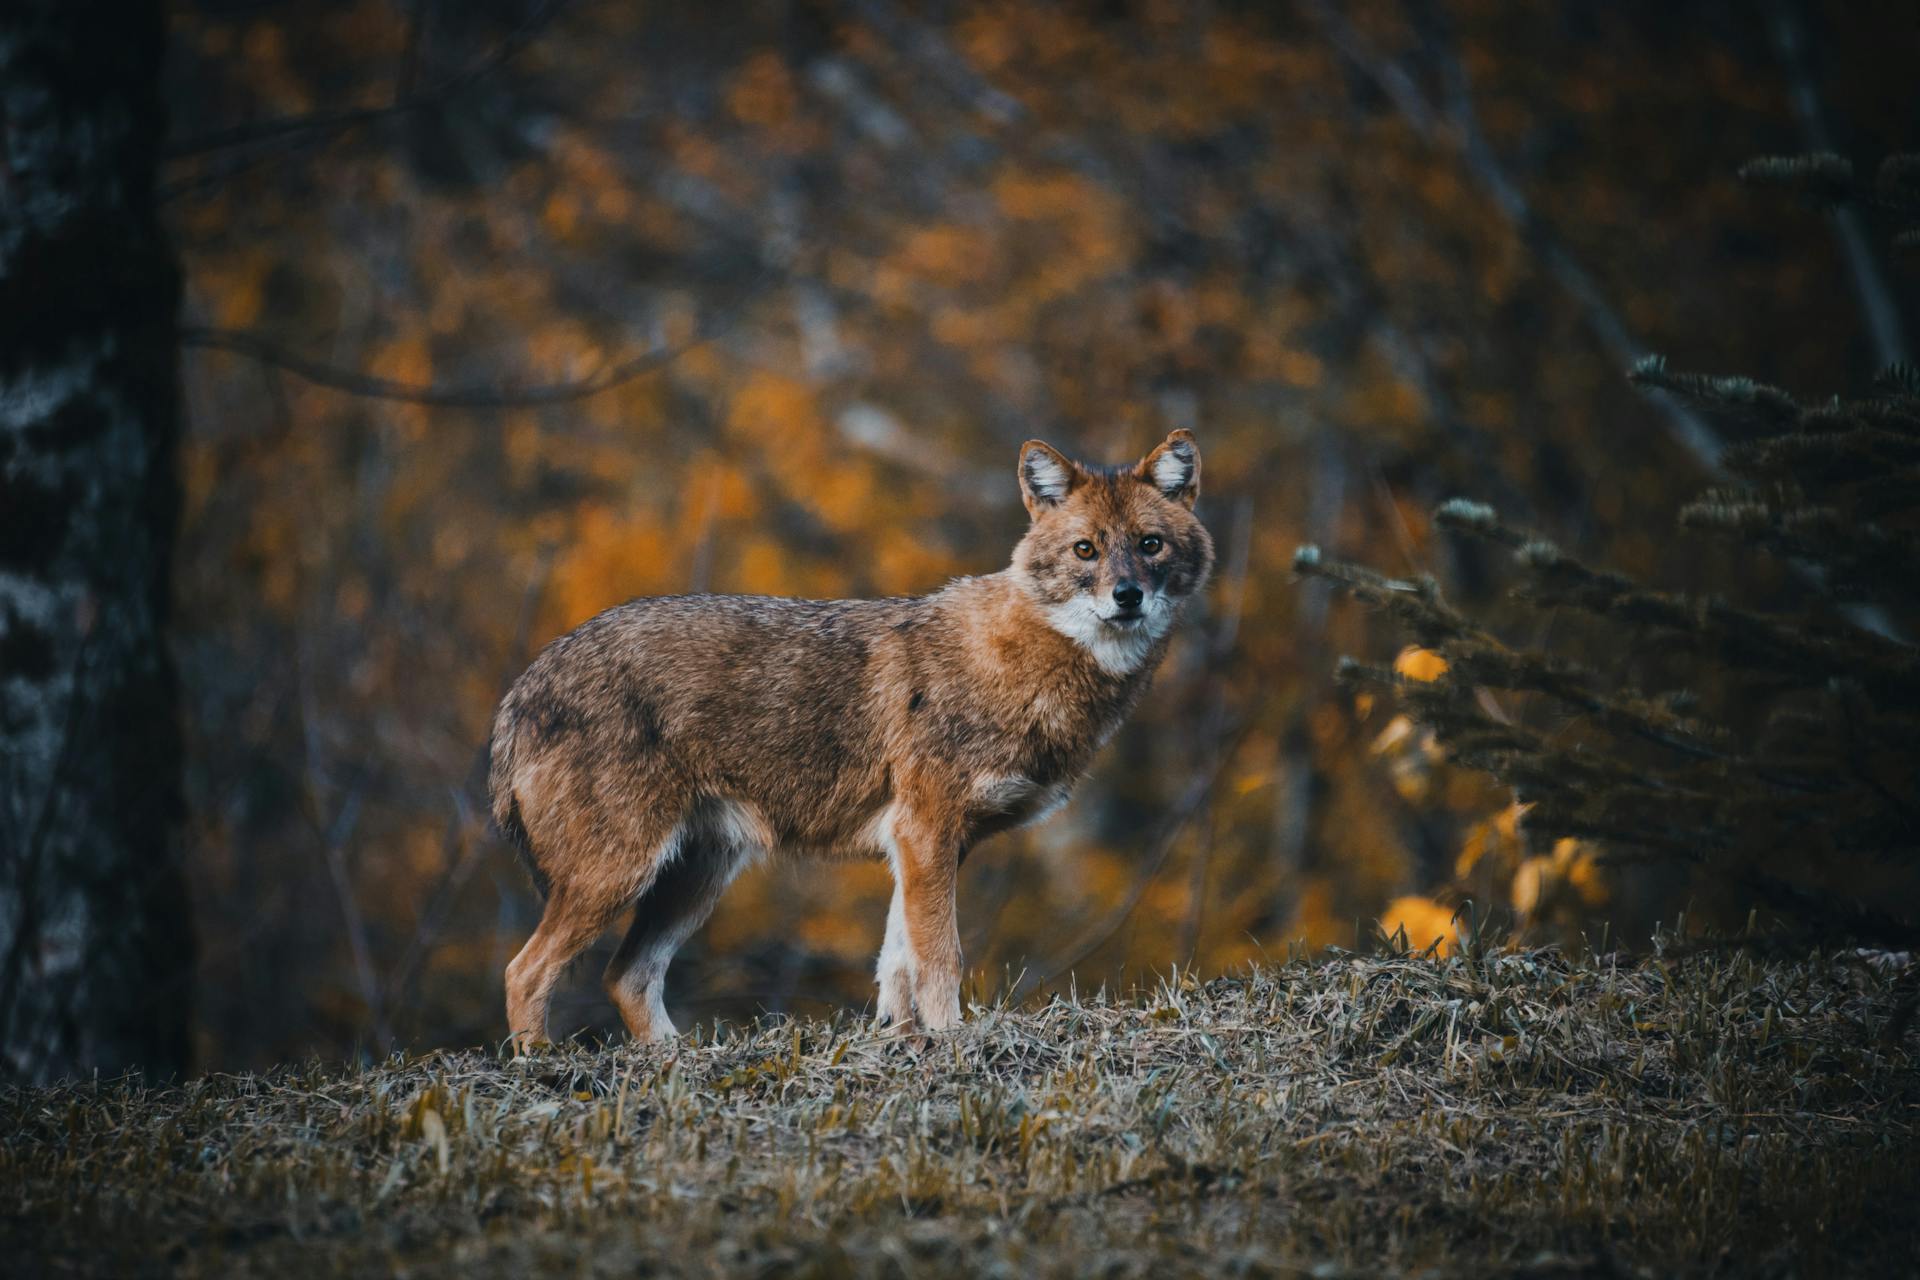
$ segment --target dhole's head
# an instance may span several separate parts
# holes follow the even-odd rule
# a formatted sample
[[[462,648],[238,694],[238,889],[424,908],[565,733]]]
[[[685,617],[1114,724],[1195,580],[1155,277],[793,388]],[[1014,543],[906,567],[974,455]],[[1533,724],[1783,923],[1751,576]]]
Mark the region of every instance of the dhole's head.
[[[1084,466],[1037,439],[1023,445],[1019,463],[1020,490],[1033,522],[1014,553],[1013,566],[1056,630],[1086,647],[1106,670],[1118,674],[1135,670],[1175,622],[1181,604],[1204,585],[1214,560],[1211,538],[1191,511],[1199,493],[1200,455],[1191,432],[1177,430],[1135,465],[1118,467]]]

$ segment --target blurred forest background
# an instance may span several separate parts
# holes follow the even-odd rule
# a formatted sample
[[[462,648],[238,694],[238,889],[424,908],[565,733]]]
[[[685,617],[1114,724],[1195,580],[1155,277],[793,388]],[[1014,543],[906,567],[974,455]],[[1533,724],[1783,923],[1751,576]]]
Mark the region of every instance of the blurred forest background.
[[[1196,428],[1207,459],[1202,511],[1222,549],[1220,575],[1141,709],[1061,816],[981,850],[963,872],[961,926],[979,988],[1097,983],[1181,962],[1210,974],[1295,944],[1355,946],[1379,921],[1425,942],[1467,897],[1550,939],[1600,928],[1632,944],[1681,908],[1738,919],[1748,904],[1686,902],[1662,875],[1603,872],[1582,846],[1528,847],[1507,794],[1438,760],[1409,721],[1329,680],[1340,654],[1392,655],[1392,629],[1289,572],[1297,543],[1440,580],[1461,601],[1496,597],[1487,564],[1430,528],[1437,502],[1466,495],[1582,554],[1670,587],[1782,600],[1805,588],[1792,575],[1678,536],[1672,514],[1707,481],[1713,446],[1682,413],[1635,394],[1623,371],[1643,351],[1812,393],[1857,386],[1904,353],[1911,325],[1860,222],[1756,201],[1732,177],[1750,155],[1826,147],[1870,160],[1920,137],[1912,5],[1696,3],[901,4],[888,0],[676,6],[595,0],[377,0],[316,4],[184,1],[171,12],[163,213],[185,270],[183,496],[174,628],[184,702],[199,1064],[220,1067],[501,1037],[501,971],[539,914],[530,885],[486,823],[479,778],[491,708],[541,643],[631,596],[703,590],[821,596],[915,593],[1001,564],[1022,528],[1014,450],[1035,434],[1089,459],[1131,459],[1175,426]],[[889,891],[883,866],[757,870],[739,882],[672,972],[668,1003],[686,1021],[865,1003]],[[555,1007],[555,1029],[613,1026],[590,960]]]

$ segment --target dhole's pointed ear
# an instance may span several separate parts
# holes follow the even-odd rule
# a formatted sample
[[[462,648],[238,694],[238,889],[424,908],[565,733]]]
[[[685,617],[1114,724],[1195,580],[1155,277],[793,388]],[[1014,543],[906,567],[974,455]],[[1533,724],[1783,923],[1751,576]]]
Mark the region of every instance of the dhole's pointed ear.
[[[1200,454],[1192,432],[1183,428],[1174,431],[1136,466],[1134,473],[1137,478],[1152,485],[1166,497],[1191,509],[1198,498],[1200,475]]]
[[[1085,478],[1085,474],[1076,463],[1049,445],[1039,440],[1029,440],[1020,448],[1019,477],[1023,501],[1031,516],[1037,517],[1042,511],[1057,505]]]

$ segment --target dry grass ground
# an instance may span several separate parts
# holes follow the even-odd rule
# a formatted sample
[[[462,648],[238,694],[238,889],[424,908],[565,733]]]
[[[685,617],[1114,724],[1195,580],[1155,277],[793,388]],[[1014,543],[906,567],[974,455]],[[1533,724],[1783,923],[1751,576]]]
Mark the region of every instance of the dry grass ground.
[[[979,1009],[962,1033],[931,1039],[877,1035],[849,1020],[782,1023],[661,1048],[565,1048],[514,1061],[483,1052],[436,1053],[363,1070],[308,1065],[263,1076],[213,1076],[161,1091],[106,1084],[0,1094],[0,1242],[8,1274],[341,1275],[1241,1275],[1888,1274],[1916,1268],[1919,1095],[1911,1030],[1888,1042],[1900,993],[1861,962],[1709,956],[1629,964],[1512,950],[1475,957],[1340,956],[1202,984],[1171,980],[1134,998],[1061,1000],[1033,1010]]]

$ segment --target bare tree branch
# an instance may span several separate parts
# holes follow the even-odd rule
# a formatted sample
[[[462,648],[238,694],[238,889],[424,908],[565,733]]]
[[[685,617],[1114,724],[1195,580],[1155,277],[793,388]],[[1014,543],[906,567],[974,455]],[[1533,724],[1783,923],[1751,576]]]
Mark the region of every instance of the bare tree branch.
[[[438,879],[416,921],[415,931],[385,984],[385,1001],[389,1007],[407,1007],[413,1003],[414,988],[425,961],[438,944],[458,894],[472,874],[487,846],[484,819],[477,819],[460,787],[449,790],[453,808],[443,839],[444,862]],[[483,778],[488,753],[485,746],[479,749],[476,773]]]
[[[343,368],[302,355],[259,333],[189,325],[178,332],[182,346],[229,351],[281,369],[310,383],[352,395],[443,408],[467,409],[525,407],[574,402],[594,396],[656,371],[689,352],[714,342],[738,323],[758,289],[752,289],[721,318],[696,337],[677,346],[652,349],[619,361],[585,378],[572,381],[521,386],[490,384],[437,384],[404,382]],[[763,272],[756,280],[764,281],[778,273]]]
[[[1231,651],[1244,618],[1253,526],[1253,505],[1251,497],[1243,495],[1236,503],[1224,578],[1230,585],[1229,604],[1211,645],[1213,656],[1222,661]],[[1216,835],[1217,819],[1209,817],[1200,851],[1195,857],[1190,882],[1189,903],[1175,955],[1185,963],[1191,964],[1198,944],[1204,913],[1207,880],[1217,843]]]
[[[415,986],[427,958],[438,944],[459,892],[471,876],[489,846],[485,802],[486,780],[491,741],[480,744],[460,785],[448,790],[452,808],[443,842],[444,860],[441,875],[416,921],[415,932],[386,985],[388,1007],[411,1005]],[[534,614],[553,561],[548,552],[524,589],[515,640],[498,682],[502,688],[528,660]],[[478,812],[469,800],[480,801]]]
[[[357,787],[346,796],[334,821],[321,830],[327,866],[344,922],[357,979],[380,1052],[384,1053],[394,1042],[387,1018],[385,1004],[375,970],[365,921],[358,907],[345,857],[345,846],[357,824],[363,790]]]
[[[1445,16],[1431,3],[1419,5],[1421,24],[1428,33],[1429,52],[1441,72],[1446,110],[1436,110],[1400,64],[1376,50],[1328,0],[1307,0],[1306,7],[1326,32],[1330,42],[1394,101],[1418,136],[1432,144],[1453,146],[1469,176],[1479,183],[1515,231],[1537,253],[1549,276],[1580,306],[1589,329],[1621,368],[1629,367],[1650,353],[1635,337],[1596,280],[1563,244],[1512,178],[1479,125],[1466,70],[1450,39]],[[1708,421],[1668,394],[1649,396],[1666,419],[1670,438],[1692,456],[1709,476],[1723,478],[1724,442]],[[1858,626],[1898,640],[1903,635],[1881,608],[1855,605],[1846,610]],[[1821,575],[1802,567],[1802,576],[1820,587]]]
[[[406,32],[400,66],[396,75],[395,86],[395,101],[406,101],[414,93],[420,65],[430,0],[411,0],[407,16]]]
[[[414,112],[443,102],[506,64],[530,46],[569,0],[545,0],[488,55],[459,73],[415,93],[404,95],[385,105],[305,114],[239,125],[170,144],[162,150],[165,160],[180,160],[203,154],[306,134],[332,134],[377,120]]]
[[[296,649],[297,698],[303,747],[304,793],[308,817],[321,843],[326,864],[342,915],[360,991],[380,1051],[384,1053],[394,1042],[374,964],[368,933],[354,893],[345,851],[357,824],[366,788],[363,780],[345,792],[330,821],[325,814],[324,795],[327,785],[319,740],[318,716],[305,644]]]
[[[1125,924],[1167,861],[1181,831],[1210,796],[1228,752],[1219,749],[1206,767],[1194,774],[1168,814],[1160,836],[1125,899],[1094,929],[1042,967],[1028,971],[1008,998],[1015,1005],[1034,992],[1067,974],[1105,943]]]
[[[1623,369],[1647,354],[1596,281],[1560,241],[1508,173],[1478,123],[1465,70],[1454,50],[1439,39],[1432,40],[1446,89],[1445,112],[1430,101],[1400,62],[1381,53],[1327,0],[1308,0],[1306,7],[1338,51],[1381,89],[1422,141],[1455,149],[1468,175],[1480,185],[1516,233],[1535,250],[1549,275],[1579,306],[1590,330]],[[1666,396],[1655,399],[1667,421],[1670,436],[1711,474],[1719,475],[1724,444],[1706,420]],[[1427,25],[1441,29],[1437,13]]]

